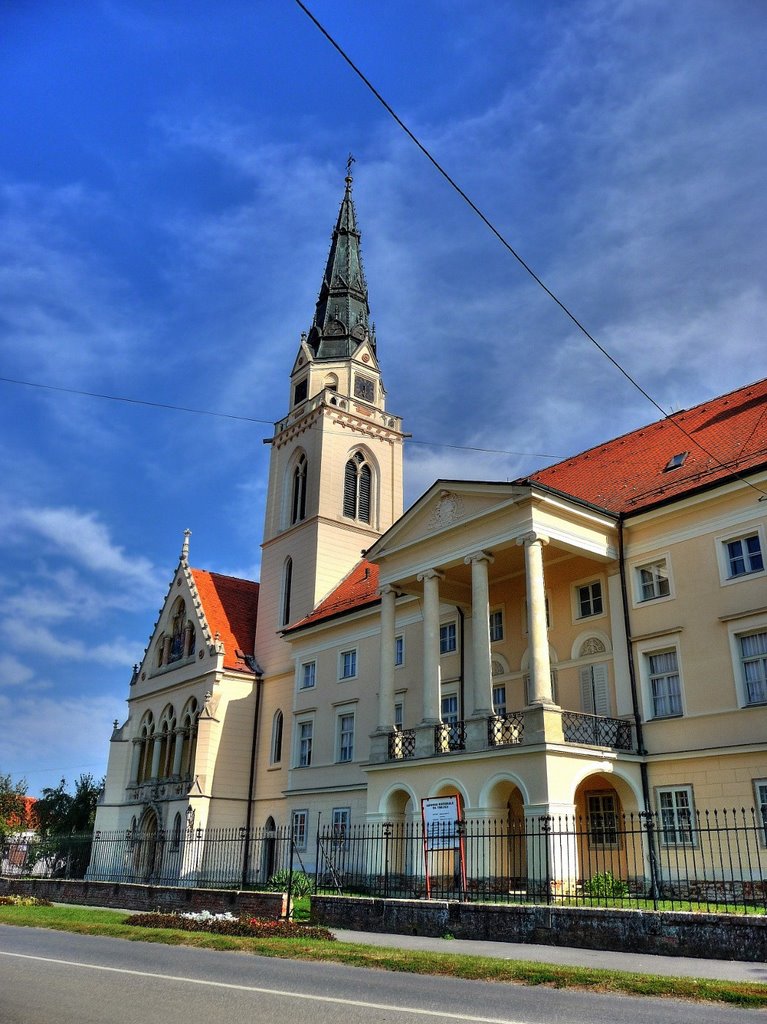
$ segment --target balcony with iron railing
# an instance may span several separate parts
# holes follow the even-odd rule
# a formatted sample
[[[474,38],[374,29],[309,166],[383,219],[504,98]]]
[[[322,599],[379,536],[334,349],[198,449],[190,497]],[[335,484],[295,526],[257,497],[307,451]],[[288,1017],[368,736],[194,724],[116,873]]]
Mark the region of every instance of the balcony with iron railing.
[[[511,752],[515,749],[548,743],[596,747],[621,752],[635,752],[634,728],[631,721],[560,709],[535,707],[480,719],[421,725],[411,729],[397,729],[381,737],[385,745],[375,736],[371,748],[371,762],[401,761],[436,756],[458,755],[504,749]]]

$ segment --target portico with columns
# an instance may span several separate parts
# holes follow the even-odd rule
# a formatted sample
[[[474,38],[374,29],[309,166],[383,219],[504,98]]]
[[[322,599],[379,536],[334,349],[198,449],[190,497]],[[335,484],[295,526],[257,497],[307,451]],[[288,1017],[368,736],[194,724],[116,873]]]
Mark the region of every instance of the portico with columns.
[[[615,522],[609,515],[535,488],[515,485],[439,481],[365,555],[380,568],[380,651],[377,726],[371,737],[370,760],[366,768],[369,818],[387,817],[380,807],[381,794],[398,779],[408,791],[430,796],[442,777],[459,776],[466,784],[467,816],[482,817],[494,812],[480,800],[481,781],[493,772],[513,774],[521,779],[526,814],[573,813],[573,762],[594,759],[593,744],[578,743],[578,719],[586,718],[574,685],[555,690],[554,641],[575,628],[568,610],[565,623],[558,600],[556,625],[550,621],[550,591],[562,592],[562,577],[614,570],[617,555]],[[398,670],[395,663],[400,608],[411,616],[414,605],[420,610],[420,644],[408,641],[419,662],[408,664],[407,721],[395,725]],[[621,694],[614,703],[621,740],[606,756],[636,758],[632,737],[627,679],[614,680]],[[445,622],[456,620],[456,652],[445,649]],[[456,695],[457,717],[444,714],[446,688]],[[616,606],[609,617],[621,628],[620,610]],[[497,618],[495,636],[491,636],[491,611]]]

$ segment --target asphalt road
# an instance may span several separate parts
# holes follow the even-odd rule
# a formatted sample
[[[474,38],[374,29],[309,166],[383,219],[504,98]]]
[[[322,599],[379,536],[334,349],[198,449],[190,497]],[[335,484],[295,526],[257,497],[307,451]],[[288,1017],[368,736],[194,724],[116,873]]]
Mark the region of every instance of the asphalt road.
[[[385,972],[327,964],[274,960],[260,957],[0,925],[0,1023],[5,1024],[155,1024],[206,1024],[233,1021],[253,1021],[264,1024],[415,1024],[464,1021],[479,1024],[601,1024],[733,1024],[766,1019],[762,1013],[652,999],[593,995],[580,992],[474,982]]]

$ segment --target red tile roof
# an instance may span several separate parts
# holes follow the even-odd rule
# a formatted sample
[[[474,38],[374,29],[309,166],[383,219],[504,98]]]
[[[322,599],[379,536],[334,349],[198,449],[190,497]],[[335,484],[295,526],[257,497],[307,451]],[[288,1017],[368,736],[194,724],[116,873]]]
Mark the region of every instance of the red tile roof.
[[[253,656],[254,651],[259,589],[259,583],[192,568],[190,571],[201,601],[203,610],[212,634],[219,633],[219,638],[224,645],[224,668],[245,672],[252,671],[244,660],[236,653]]]
[[[767,463],[767,378],[616,438],[515,482],[522,484],[541,484],[615,513],[633,514],[733,477]],[[301,628],[378,603],[378,566],[363,559],[314,611],[287,631]],[[672,456],[688,453],[677,469],[666,469]]]
[[[332,592],[307,616],[290,627],[286,632],[305,627],[320,621],[324,621],[353,610],[357,610],[376,604],[380,599],[378,591],[379,566],[363,559],[350,572]]]
[[[525,482],[542,484],[617,513],[632,514],[683,496],[767,463],[767,383],[764,379],[609,441],[533,474]],[[672,456],[688,452],[680,468],[666,470]]]

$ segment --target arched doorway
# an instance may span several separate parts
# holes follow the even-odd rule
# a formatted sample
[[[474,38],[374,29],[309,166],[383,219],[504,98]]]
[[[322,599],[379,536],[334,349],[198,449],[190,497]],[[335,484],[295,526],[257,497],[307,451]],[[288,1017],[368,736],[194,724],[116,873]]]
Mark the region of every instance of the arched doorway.
[[[276,854],[276,825],[274,820],[271,816],[267,818],[264,828],[261,853],[260,880],[265,883],[268,881],[275,872]]]
[[[524,810],[524,797],[518,785],[511,778],[498,778],[489,785],[484,798],[487,817],[482,823],[486,836],[485,848],[487,884],[490,890],[506,893],[517,891],[524,892],[527,887],[527,858],[526,825]]]
[[[148,881],[160,875],[162,860],[162,845],[157,814],[153,808],[148,808],[144,813],[139,823],[136,837],[133,857],[134,873],[140,881]]]
[[[646,874],[646,852],[643,847],[643,832],[637,799],[631,787],[621,778],[612,774],[596,772],[581,780],[575,792],[575,826],[577,849],[579,882],[586,894],[594,896],[625,896]]]

